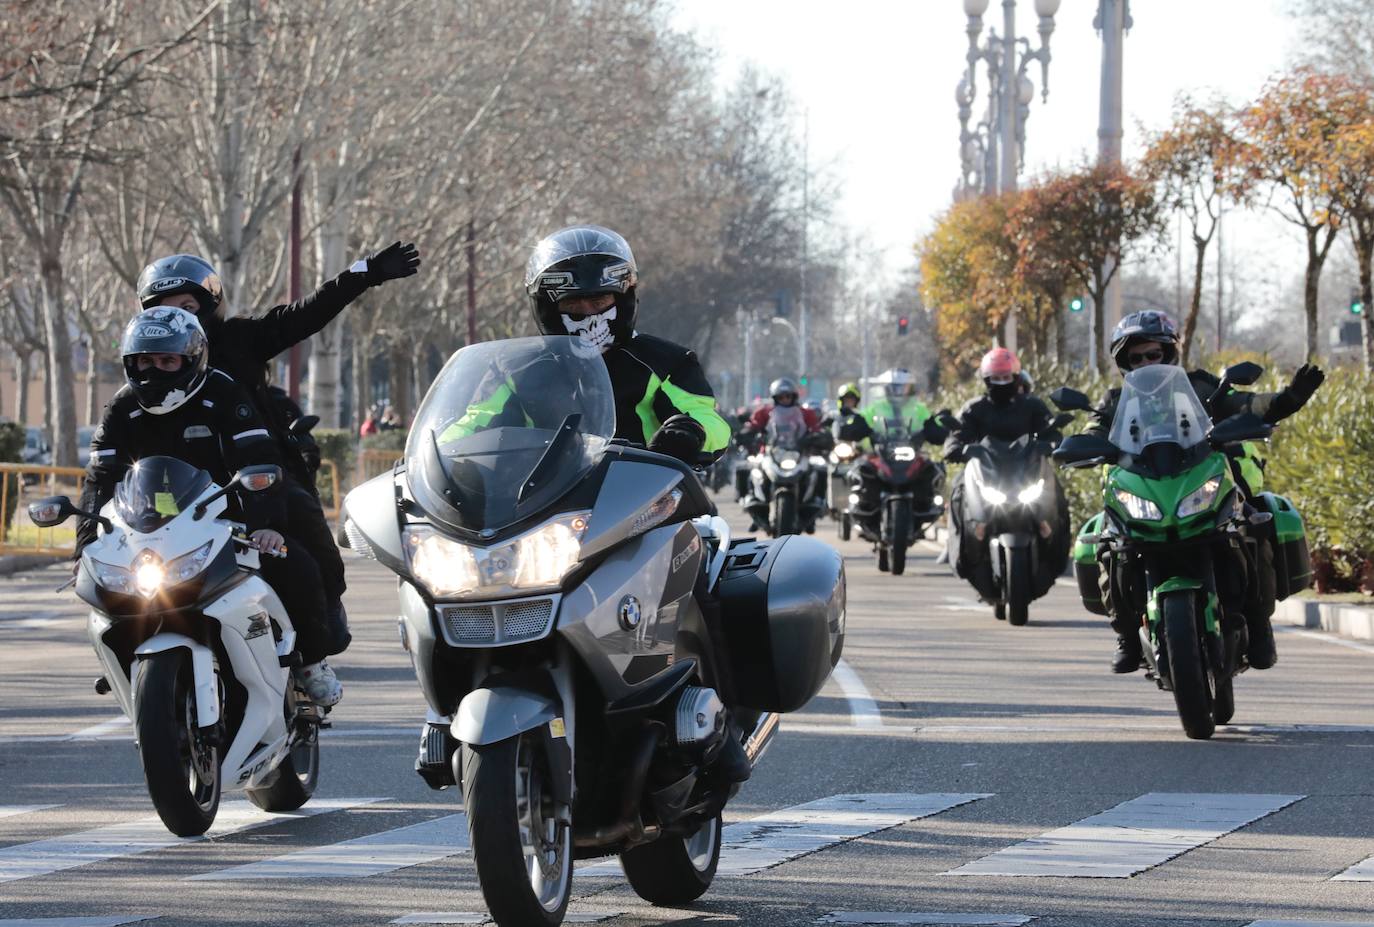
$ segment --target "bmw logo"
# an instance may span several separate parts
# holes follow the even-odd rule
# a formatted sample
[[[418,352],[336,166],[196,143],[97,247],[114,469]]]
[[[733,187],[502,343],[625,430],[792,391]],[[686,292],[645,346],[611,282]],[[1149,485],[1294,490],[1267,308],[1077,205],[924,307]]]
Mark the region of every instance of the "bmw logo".
[[[642,617],[642,612],[639,600],[634,595],[627,595],[621,601],[619,605],[618,617],[619,623],[624,630],[633,631],[640,624]]]

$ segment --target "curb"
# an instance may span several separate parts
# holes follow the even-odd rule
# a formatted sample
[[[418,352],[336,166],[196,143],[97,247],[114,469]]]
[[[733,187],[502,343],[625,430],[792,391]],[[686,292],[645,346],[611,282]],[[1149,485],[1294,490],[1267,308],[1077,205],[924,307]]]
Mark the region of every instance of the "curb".
[[[1309,629],[1317,629],[1344,637],[1360,640],[1374,640],[1374,607],[1341,603],[1327,603],[1301,598],[1291,598],[1279,603],[1273,616],[1273,623]]]
[[[16,554],[0,556],[0,576],[8,576],[18,572],[45,566],[60,562],[68,558],[61,555]]]

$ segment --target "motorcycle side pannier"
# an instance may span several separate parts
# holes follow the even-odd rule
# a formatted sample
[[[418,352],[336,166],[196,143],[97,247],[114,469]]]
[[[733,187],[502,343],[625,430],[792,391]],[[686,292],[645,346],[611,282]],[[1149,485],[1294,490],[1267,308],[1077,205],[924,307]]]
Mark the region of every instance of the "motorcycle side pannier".
[[[1274,544],[1274,562],[1277,598],[1281,600],[1312,585],[1312,570],[1309,551],[1302,519],[1297,510],[1287,498],[1274,493],[1265,492],[1255,499],[1273,516],[1271,540]]]
[[[1080,531],[1073,548],[1074,573],[1081,599],[1086,610],[1097,615],[1107,615],[1107,610],[1102,600],[1099,582],[1100,566],[1096,556],[1097,547],[1094,539],[1100,530],[1103,516],[1100,512],[1085,523]]]
[[[738,701],[745,707],[765,711],[788,712],[798,710],[819,692],[843,651],[846,593],[842,558],[831,546],[807,536],[788,535],[772,540],[745,539],[732,544],[718,588],[721,602],[721,622]]]

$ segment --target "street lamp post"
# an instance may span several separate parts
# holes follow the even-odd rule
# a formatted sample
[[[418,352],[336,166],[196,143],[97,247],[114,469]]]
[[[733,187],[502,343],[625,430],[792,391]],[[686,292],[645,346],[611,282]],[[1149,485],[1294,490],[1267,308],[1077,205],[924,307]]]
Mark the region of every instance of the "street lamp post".
[[[795,338],[797,350],[797,376],[802,377],[808,376],[805,370],[806,357],[805,348],[805,341],[795,325],[786,319],[777,316],[770,318],[770,323],[781,325],[788,329]]]

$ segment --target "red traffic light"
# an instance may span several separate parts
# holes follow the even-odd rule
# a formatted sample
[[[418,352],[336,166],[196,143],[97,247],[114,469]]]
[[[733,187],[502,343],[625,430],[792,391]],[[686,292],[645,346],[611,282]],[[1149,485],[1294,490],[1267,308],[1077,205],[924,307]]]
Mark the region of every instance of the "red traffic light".
[[[908,331],[909,319],[907,316],[902,316],[898,318],[897,327],[897,331],[898,335],[906,335]]]

